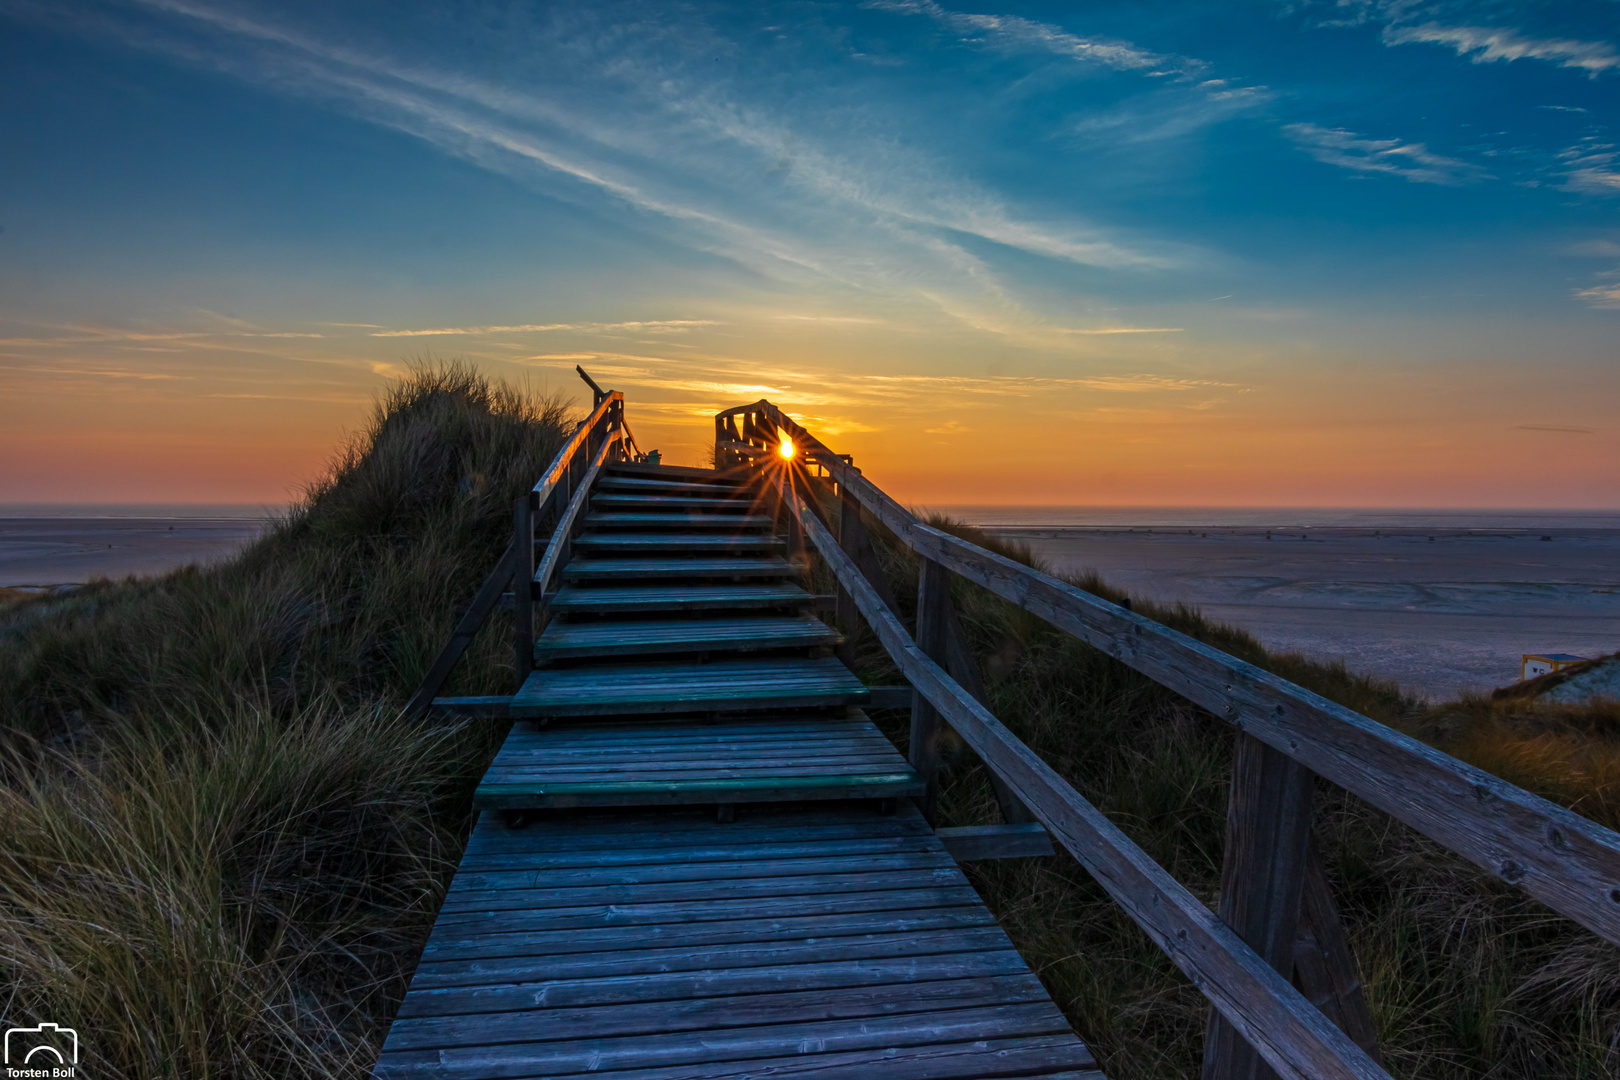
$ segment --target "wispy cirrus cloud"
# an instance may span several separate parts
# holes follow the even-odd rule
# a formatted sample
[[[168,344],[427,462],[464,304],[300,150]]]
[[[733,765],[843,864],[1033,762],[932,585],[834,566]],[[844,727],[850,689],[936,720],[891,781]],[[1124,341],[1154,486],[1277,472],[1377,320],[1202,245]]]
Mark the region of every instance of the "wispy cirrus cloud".
[[[1603,309],[1620,309],[1620,274],[1611,275],[1611,280],[1588,288],[1577,290],[1573,294],[1593,307]]]
[[[648,320],[611,323],[561,323],[475,326],[401,330],[382,330],[373,332],[368,336],[380,338],[443,336],[469,336],[500,333],[525,333],[566,331],[586,333],[682,333],[694,328],[719,325],[715,320]]]
[[[1282,128],[1285,134],[1318,161],[1359,172],[1398,176],[1413,182],[1447,185],[1460,185],[1490,178],[1490,174],[1477,165],[1433,153],[1422,143],[1407,143],[1397,139],[1371,139],[1342,128],[1328,128],[1310,123],[1293,123]]]
[[[1588,138],[1556,155],[1564,171],[1564,189],[1598,195],[1620,195],[1620,145]]]
[[[932,0],[872,0],[866,6],[873,9],[928,17],[958,33],[965,40],[1008,51],[1039,52],[1114,69],[1153,75],[1177,75],[1190,76],[1202,73],[1209,66],[1203,61],[1187,57],[1151,52],[1128,42],[1075,34],[1059,26],[1014,15],[980,14],[947,9]]]
[[[1609,42],[1532,37],[1514,29],[1478,26],[1447,26],[1433,21],[1419,25],[1390,25],[1383,30],[1382,38],[1387,45],[1424,43],[1446,46],[1477,64],[1528,59],[1544,61],[1561,67],[1582,70],[1591,78],[1620,67],[1620,54]]]
[[[911,142],[860,122],[824,125],[825,107],[738,93],[713,60],[737,48],[703,18],[675,19],[653,10],[610,13],[591,8],[542,12],[523,22],[531,35],[525,76],[491,81],[469,74],[479,66],[388,40],[390,35],[344,29],[338,17],[291,21],[266,11],[199,0],[133,0],[129,5],[92,3],[71,18],[36,0],[12,0],[44,22],[72,22],[151,50],[413,136],[446,154],[599,210],[604,199],[635,215],[635,225],[728,259],[768,278],[892,295],[996,295],[1000,275],[961,243],[973,239],[1077,265],[1146,271],[1181,266],[1197,255],[1187,247],[1101,229],[1073,215],[1032,214]],[[1120,43],[1080,37],[1014,17],[963,16],[1006,47],[1045,49],[1148,75],[1190,72],[1190,64]]]

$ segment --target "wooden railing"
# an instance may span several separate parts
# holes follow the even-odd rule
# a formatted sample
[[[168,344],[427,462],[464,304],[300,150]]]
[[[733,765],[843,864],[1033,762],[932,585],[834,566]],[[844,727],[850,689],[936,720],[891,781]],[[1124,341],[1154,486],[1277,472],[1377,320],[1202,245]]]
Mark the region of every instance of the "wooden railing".
[[[719,413],[716,419],[716,466],[780,468],[795,521],[840,582],[840,615],[859,612],[915,689],[910,760],[926,779],[939,774],[938,725],[947,722],[988,765],[1009,822],[1024,807],[1062,843],[1213,1003],[1204,1062],[1204,1080],[1265,1077],[1384,1077],[1344,934],[1311,847],[1311,789],[1316,776],[1335,783],[1612,942],[1620,943],[1620,835],[1290,682],[1126,609],[923,523],[767,400]],[[1081,639],[1229,722],[1238,731],[1219,912],[1211,912],[990,714],[950,608],[949,574],[956,574]],[[916,636],[904,630],[861,520],[863,510],[918,555],[921,566]],[[840,506],[836,537],[820,502],[834,493]],[[794,443],[792,460],[776,454],[784,435]],[[1316,947],[1295,952],[1302,928]],[[1288,980],[1291,973],[1310,994],[1309,1000]]]
[[[565,562],[589,490],[598,473],[609,462],[642,459],[624,419],[624,394],[601,389],[581,367],[575,369],[593,392],[593,411],[576,427],[532,489],[515,502],[513,538],[402,712],[407,717],[420,717],[437,703],[463,713],[504,712],[506,697],[438,699],[438,693],[482,626],[509,590],[514,613],[512,641],[515,685],[519,690],[533,667],[534,642],[553,574]],[[551,525],[545,539],[537,539],[537,529]]]

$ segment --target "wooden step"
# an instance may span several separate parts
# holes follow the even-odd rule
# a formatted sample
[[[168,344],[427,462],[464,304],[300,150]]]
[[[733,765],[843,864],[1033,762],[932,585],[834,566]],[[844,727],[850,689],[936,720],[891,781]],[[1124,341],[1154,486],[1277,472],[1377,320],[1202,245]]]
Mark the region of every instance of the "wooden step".
[[[688,511],[693,510],[707,510],[745,512],[755,505],[755,501],[745,497],[723,498],[645,494],[592,494],[591,507],[618,510],[667,509]]]
[[[786,582],[730,585],[651,585],[639,588],[619,587],[580,587],[565,585],[548,603],[553,612],[614,614],[619,613],[777,608],[810,605],[815,598],[798,586]]]
[[[562,575],[569,581],[624,580],[643,579],[768,578],[784,578],[798,573],[790,564],[779,557],[753,558],[589,559],[575,559],[566,564]]]
[[[621,477],[650,478],[668,481],[691,481],[735,487],[745,487],[756,482],[756,476],[740,471],[721,472],[711,468],[661,464],[657,465],[617,462],[605,467],[604,472],[606,476]]]
[[[585,525],[590,528],[682,528],[708,530],[726,529],[733,530],[766,530],[774,527],[775,519],[764,515],[721,514],[693,512],[592,512],[585,517]]]
[[[906,760],[865,716],[845,720],[815,721],[761,718],[742,725],[721,721],[595,721],[587,727],[540,727],[522,721],[516,725],[475,792],[476,809],[520,809],[587,806],[596,807],[906,797],[921,793],[924,786]]]
[[[584,532],[573,541],[573,546],[581,551],[625,553],[674,553],[688,551],[694,553],[711,553],[735,551],[780,552],[786,548],[783,540],[768,534],[717,535],[705,533],[612,533]]]
[[[687,495],[714,498],[734,498],[747,495],[751,490],[735,486],[691,481],[650,479],[638,476],[619,476],[607,475],[599,479],[595,490],[601,492],[669,495]]]
[[[863,705],[869,693],[848,668],[834,658],[784,660],[740,660],[709,663],[636,664],[536,670],[530,674],[510,704],[509,715],[518,718],[736,711]]]
[[[688,619],[573,623],[554,620],[534,646],[537,663],[561,659],[647,654],[741,651],[837,645],[843,637],[834,629],[814,616],[758,616],[726,619]]]

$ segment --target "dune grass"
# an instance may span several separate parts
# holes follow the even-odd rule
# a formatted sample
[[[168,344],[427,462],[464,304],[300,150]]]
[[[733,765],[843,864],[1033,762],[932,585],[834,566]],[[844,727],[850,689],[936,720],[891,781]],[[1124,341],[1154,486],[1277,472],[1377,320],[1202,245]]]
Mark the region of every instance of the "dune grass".
[[[1620,1074],[1620,950],[1333,786],[1318,782],[1315,833],[1363,975],[1388,1068],[1398,1077],[1475,1078],[1611,1077]],[[952,596],[973,643],[998,717],[1203,901],[1217,906],[1233,735],[1231,727],[1123,665],[981,589],[955,579]],[[1071,858],[970,863],[968,875],[1112,1077],[1197,1077],[1208,1005],[1201,995]],[[1600,712],[1569,710],[1557,728],[1522,738],[1560,741],[1540,757],[1502,737],[1507,723],[1532,724],[1472,702],[1435,709],[1386,682],[1297,655],[1270,653],[1243,630],[1208,620],[1188,606],[1162,607],[1136,599],[1134,610],[1487,768],[1612,825],[1613,759],[1591,732]],[[941,804],[942,823],[959,826],[1000,820],[982,764],[960,744],[948,749]],[[916,558],[868,519],[905,618],[915,618]],[[1029,549],[937,517],[931,523],[1025,564],[1037,564]],[[862,675],[872,682],[892,682],[898,674],[869,634],[862,635],[857,653]],[[1070,582],[1116,603],[1126,596],[1091,574]],[[894,712],[876,718],[902,747],[908,719]],[[823,567],[818,589],[833,588]]]
[[[297,507],[233,561],[144,581],[96,582],[69,595],[13,599],[0,608],[0,1009],[7,1025],[52,1021],[80,1031],[86,1076],[135,1078],[365,1075],[403,990],[465,840],[471,789],[504,733],[497,725],[404,724],[396,714],[510,536],[511,504],[547,465],[570,428],[567,409],[452,364],[419,367],[383,397],[370,420]],[[502,693],[510,682],[509,619],[485,632],[456,673],[459,690]]]

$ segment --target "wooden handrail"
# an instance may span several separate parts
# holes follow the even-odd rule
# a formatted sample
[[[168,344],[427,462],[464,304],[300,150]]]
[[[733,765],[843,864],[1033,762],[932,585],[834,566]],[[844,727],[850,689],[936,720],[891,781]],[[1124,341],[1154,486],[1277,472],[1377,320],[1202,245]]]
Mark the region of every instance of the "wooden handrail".
[[[533,528],[541,522],[561,483],[568,477],[579,452],[598,433],[605,435],[595,460],[606,461],[612,446],[623,446],[623,393],[616,391],[602,391],[583,371],[579,372],[598,394],[595,407],[560,447],[547,469],[521,502],[513,538],[401,713],[406,719],[425,715],[444,683],[498,603],[509,581],[513,586],[515,621],[514,639],[521,639],[532,631],[534,560]],[[515,650],[515,665],[520,676],[527,673],[521,649]],[[548,545],[546,560],[553,559],[552,545]],[[532,638],[527,649],[532,654]]]
[[[1389,1075],[1240,939],[1236,934],[974,699],[917,645],[803,500],[796,496],[790,503],[798,521],[911,685],[936,709],[995,772],[1016,789],[1045,826],[1195,983],[1232,1025],[1283,1079],[1385,1078]]]
[[[534,592],[544,593],[552,575],[565,558],[566,541],[580,512],[587,502],[591,486],[606,463],[614,446],[621,444],[623,430],[616,427],[609,433],[554,527],[551,542],[533,578]]]
[[[562,474],[571,464],[576,453],[616,404],[622,404],[624,397],[620,391],[611,391],[604,394],[591,413],[580,425],[559,450],[551,465],[541,476],[532,489],[532,504],[538,510],[543,509]]]
[[[1045,574],[926,525],[771,404],[763,401],[730,412],[757,413],[792,436],[801,456],[819,465],[910,548],[1134,668],[1511,884],[1610,941],[1620,943],[1620,834],[1255,666]]]

